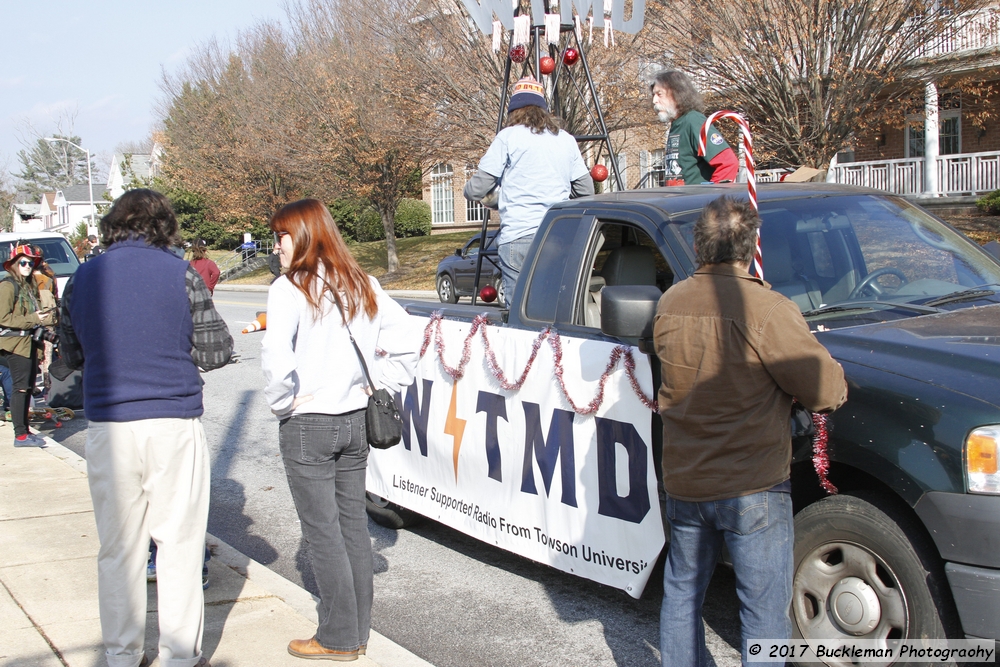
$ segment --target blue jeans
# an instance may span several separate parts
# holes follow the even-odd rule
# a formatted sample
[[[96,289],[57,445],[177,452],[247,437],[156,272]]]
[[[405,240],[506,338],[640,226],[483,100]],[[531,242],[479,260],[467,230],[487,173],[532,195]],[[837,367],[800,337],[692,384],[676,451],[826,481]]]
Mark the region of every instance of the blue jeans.
[[[764,491],[736,498],[702,502],[688,502],[667,498],[666,509],[671,528],[671,539],[664,575],[664,594],[660,618],[660,643],[662,666],[667,667],[703,667],[715,664],[706,647],[702,611],[705,595],[723,544],[728,547],[733,562],[740,605],[743,664],[747,662],[746,639],[789,639],[791,634],[790,609],[793,568],[793,516],[790,493]]]
[[[2,388],[4,396],[3,399],[3,410],[5,411],[9,410],[9,405],[13,392],[13,388],[10,370],[7,365],[0,365],[0,385]]]
[[[295,415],[279,423],[279,445],[293,499],[307,544],[320,597],[317,607],[319,622],[315,637],[323,647],[340,651],[352,651],[368,643],[373,595],[373,559],[365,499],[366,466],[369,449],[365,431],[365,409],[342,415],[310,414]]]
[[[514,240],[508,243],[499,244],[498,252],[506,302],[506,306],[510,309],[516,283],[529,248],[534,238],[534,233]]]

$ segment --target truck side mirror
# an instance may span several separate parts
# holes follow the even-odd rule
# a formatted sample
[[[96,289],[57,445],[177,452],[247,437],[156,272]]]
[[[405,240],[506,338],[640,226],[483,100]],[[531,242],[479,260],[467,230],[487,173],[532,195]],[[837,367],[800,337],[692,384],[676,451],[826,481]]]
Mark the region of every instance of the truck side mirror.
[[[646,338],[651,339],[653,334],[653,320],[662,292],[654,285],[620,285],[605,287],[601,292],[601,329],[603,333],[619,338]]]
[[[463,257],[462,250],[461,248],[457,248],[455,251],[455,255],[458,257]]]
[[[998,260],[1000,260],[1000,244],[996,241],[990,241],[982,246],[984,250]]]

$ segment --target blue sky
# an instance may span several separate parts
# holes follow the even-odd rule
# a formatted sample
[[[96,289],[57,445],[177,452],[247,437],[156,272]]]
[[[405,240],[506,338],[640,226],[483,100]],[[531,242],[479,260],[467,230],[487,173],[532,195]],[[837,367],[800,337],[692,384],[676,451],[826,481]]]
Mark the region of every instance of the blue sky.
[[[118,142],[145,139],[156,120],[154,105],[162,96],[159,87],[162,72],[175,73],[197,46],[214,37],[225,43],[260,20],[283,19],[283,0],[98,0],[0,0],[0,18],[5,29],[0,45],[0,168],[7,162],[11,171],[21,171],[15,155],[20,148],[18,129],[28,122],[40,133],[53,133],[60,118],[76,112],[73,130],[92,154],[111,153]],[[106,179],[107,173],[94,174],[95,182]]]

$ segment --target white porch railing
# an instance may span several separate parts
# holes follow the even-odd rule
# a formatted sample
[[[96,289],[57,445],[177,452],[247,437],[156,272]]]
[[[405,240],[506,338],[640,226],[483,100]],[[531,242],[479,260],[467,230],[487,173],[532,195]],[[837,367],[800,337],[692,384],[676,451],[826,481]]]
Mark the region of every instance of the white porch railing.
[[[892,160],[838,164],[833,167],[834,175],[834,182],[878,189],[897,194],[920,194],[923,188],[923,158],[910,158]]]
[[[956,19],[957,25],[949,26],[933,39],[928,42],[915,54],[915,58],[929,58],[963,51],[988,48],[1000,45],[1000,19],[996,6],[961,14]]]
[[[756,181],[761,183],[774,182],[779,182],[782,176],[793,171],[792,169],[782,169],[764,169],[755,171],[755,175]]]
[[[946,155],[937,158],[938,193],[926,193],[924,187],[924,158],[915,158],[838,164],[833,167],[834,182],[873,188],[896,194],[939,194],[948,196],[979,195],[1000,189],[1000,151],[978,153]]]
[[[939,157],[937,161],[939,189],[943,195],[977,195],[1000,189],[1000,152],[986,152],[980,153],[951,155]]]

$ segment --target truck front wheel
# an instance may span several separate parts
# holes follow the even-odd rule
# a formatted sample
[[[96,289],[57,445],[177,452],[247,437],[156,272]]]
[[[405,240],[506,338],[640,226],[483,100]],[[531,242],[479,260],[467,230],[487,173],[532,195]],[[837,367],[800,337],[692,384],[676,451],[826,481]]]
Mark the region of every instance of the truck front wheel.
[[[390,502],[386,499],[366,491],[366,507],[369,517],[378,524],[391,529],[398,530],[418,524],[423,516]]]
[[[792,609],[793,637],[831,641],[869,639],[884,643],[889,639],[946,638],[947,609],[940,566],[934,566],[938,554],[919,532],[914,519],[892,509],[885,511],[859,495],[830,496],[807,507],[795,517],[794,571]]]

